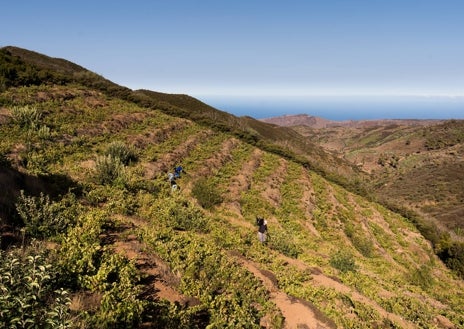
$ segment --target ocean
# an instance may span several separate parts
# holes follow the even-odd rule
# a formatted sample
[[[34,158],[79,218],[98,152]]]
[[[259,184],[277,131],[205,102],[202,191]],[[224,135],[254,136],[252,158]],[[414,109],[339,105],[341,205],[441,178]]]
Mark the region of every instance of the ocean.
[[[464,97],[427,97],[423,96],[391,97],[386,96],[378,97],[312,97],[308,98],[296,97],[239,97],[209,97],[205,96],[200,99],[204,102],[220,110],[239,116],[248,116],[258,119],[287,115],[304,114],[337,121],[346,120],[400,119],[464,119]]]

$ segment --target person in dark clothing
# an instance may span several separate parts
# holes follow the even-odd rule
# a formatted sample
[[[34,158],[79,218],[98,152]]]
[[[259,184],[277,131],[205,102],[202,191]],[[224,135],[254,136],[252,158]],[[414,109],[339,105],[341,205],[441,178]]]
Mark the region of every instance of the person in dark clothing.
[[[258,228],[258,238],[261,243],[263,243],[266,241],[267,235],[267,221],[263,218],[257,217],[256,220]]]
[[[171,187],[171,188],[173,191],[179,189],[179,187],[174,179],[172,179],[171,181],[170,179]]]

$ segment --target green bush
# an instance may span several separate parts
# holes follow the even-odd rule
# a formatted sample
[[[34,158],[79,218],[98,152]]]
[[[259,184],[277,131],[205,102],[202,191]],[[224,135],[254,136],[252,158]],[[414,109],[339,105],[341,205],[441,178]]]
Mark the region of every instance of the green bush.
[[[51,135],[50,128],[44,125],[39,128],[38,127],[37,134],[38,138],[42,140],[47,140],[51,138]]]
[[[165,226],[170,227],[176,230],[190,231],[194,231],[202,233],[206,233],[209,232],[209,223],[202,210],[202,209],[196,206],[181,196],[175,196],[158,200],[152,209],[156,218],[156,220]]]
[[[21,127],[30,128],[34,128],[39,124],[41,117],[41,112],[37,108],[26,105],[27,106],[16,106],[11,109],[12,117],[13,121]]]
[[[464,278],[464,242],[456,241],[444,241],[441,245],[438,255],[445,263],[445,264],[462,278]]]
[[[342,250],[338,250],[330,259],[330,265],[335,268],[342,272],[346,272],[350,271],[354,272],[358,269],[355,263],[355,260],[353,255],[347,251]]]
[[[134,264],[119,254],[105,253],[102,258],[102,262],[97,272],[92,276],[87,278],[87,286],[93,291],[103,292],[103,295],[100,308],[94,319],[98,328],[134,328],[141,320],[142,314],[144,310],[144,302],[139,299],[140,290],[137,286],[137,283],[140,279],[137,269]]]
[[[5,328],[71,328],[70,312],[69,309],[70,299],[68,296],[68,292],[62,289],[58,289],[52,285],[56,275],[52,270],[52,266],[47,261],[45,255],[39,254],[33,254],[24,256],[11,252],[7,253],[0,250],[0,327]]]
[[[119,159],[124,165],[128,165],[130,162],[135,161],[137,160],[137,156],[134,150],[130,147],[128,147],[125,143],[118,141],[116,141],[109,144],[107,149],[106,151],[106,155],[115,158]]]
[[[79,219],[79,223],[68,231],[62,242],[61,247],[58,253],[58,265],[62,274],[61,279],[65,285],[75,288],[85,287],[89,277],[96,274],[100,265],[103,252],[103,247],[101,246],[100,237],[103,231],[103,227],[108,220],[104,212],[88,213],[86,216]]]
[[[217,189],[212,183],[211,181],[206,178],[201,178],[197,181],[196,181],[192,189],[192,193],[202,207],[206,209],[210,209],[215,206],[223,202],[223,198],[221,194]]]
[[[410,275],[410,279],[412,283],[421,287],[424,289],[426,289],[432,286],[434,282],[434,280],[432,274],[432,268],[431,266],[427,264],[423,264],[418,268],[412,271]]]
[[[367,238],[359,236],[354,236],[351,240],[356,249],[365,257],[372,257],[374,253],[374,245],[372,241]]]
[[[136,328],[140,322],[145,309],[146,302],[142,301],[140,295],[141,291],[138,286],[140,279],[138,271],[134,264],[122,256],[103,246],[100,240],[104,228],[113,225],[105,212],[94,212],[80,219],[80,223],[69,231],[63,242],[58,255],[62,283],[75,289],[84,289],[97,293],[102,296],[100,307],[84,321],[91,328]]]
[[[73,225],[78,212],[76,201],[74,200],[74,196],[70,195],[67,199],[65,198],[60,202],[52,202],[48,196],[41,193],[38,197],[26,196],[22,189],[16,205],[16,209],[25,226],[26,234],[32,237],[41,238],[50,237],[62,232],[65,232],[69,226]]]
[[[225,253],[221,250],[211,241],[199,241],[192,235],[183,235],[179,234],[172,237],[170,241],[151,240],[150,236],[145,236],[160,254],[169,255],[172,268],[182,274],[179,287],[184,294],[197,298],[207,309],[209,316],[204,318],[201,328],[260,328],[259,320],[273,305],[266,305],[267,297],[265,289],[253,275],[238,264],[230,260]],[[151,229],[147,234],[151,236],[154,232]]]
[[[374,253],[374,245],[372,241],[367,238],[362,236],[358,234],[356,229],[352,223],[348,222],[345,225],[345,227],[344,231],[347,236],[351,241],[353,245],[363,256],[368,257],[372,257]]]
[[[125,173],[124,166],[120,159],[116,157],[109,155],[104,155],[102,156],[98,156],[96,160],[96,172],[95,177],[98,183],[103,184],[111,184],[115,185],[118,183],[124,183],[125,177]]]

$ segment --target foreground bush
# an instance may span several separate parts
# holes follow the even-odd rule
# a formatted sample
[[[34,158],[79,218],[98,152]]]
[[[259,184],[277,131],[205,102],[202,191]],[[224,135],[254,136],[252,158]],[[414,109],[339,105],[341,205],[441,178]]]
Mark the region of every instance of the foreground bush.
[[[56,273],[52,269],[52,265],[48,263],[44,254],[31,254],[25,256],[19,253],[10,252],[8,253],[0,251],[0,328],[71,328],[70,314],[68,306],[70,302],[67,291],[54,287],[52,283],[56,278]]]
[[[16,209],[24,224],[27,235],[36,238],[43,238],[50,237],[62,232],[65,232],[67,228],[74,224],[78,212],[75,200],[73,195],[71,195],[59,202],[52,202],[48,196],[42,193],[37,197],[25,195],[24,191],[21,191],[16,205]]]
[[[70,230],[64,239],[58,254],[59,260],[59,267],[62,274],[61,280],[63,284],[77,291],[82,290],[91,292],[102,297],[98,309],[84,320],[85,324],[91,328],[136,328],[140,322],[147,303],[141,300],[139,285],[140,277],[137,269],[134,264],[119,254],[115,254],[113,250],[105,248],[101,240],[102,235],[107,228],[114,224],[104,211],[95,211],[81,217],[78,224]]]

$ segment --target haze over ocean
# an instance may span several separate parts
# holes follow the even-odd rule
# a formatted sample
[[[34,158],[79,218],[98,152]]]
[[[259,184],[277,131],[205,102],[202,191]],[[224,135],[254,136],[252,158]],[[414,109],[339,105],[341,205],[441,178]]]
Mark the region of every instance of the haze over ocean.
[[[355,97],[314,97],[310,98],[294,97],[222,97],[206,97],[198,96],[199,99],[216,108],[238,116],[250,116],[256,119],[260,119],[285,115],[306,114],[336,121],[351,120],[396,119],[464,119],[464,97],[430,97],[420,96],[414,97],[410,96],[398,97],[367,97],[363,96]]]

